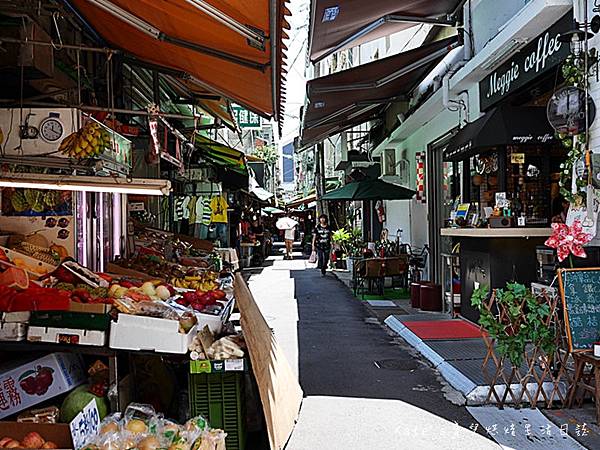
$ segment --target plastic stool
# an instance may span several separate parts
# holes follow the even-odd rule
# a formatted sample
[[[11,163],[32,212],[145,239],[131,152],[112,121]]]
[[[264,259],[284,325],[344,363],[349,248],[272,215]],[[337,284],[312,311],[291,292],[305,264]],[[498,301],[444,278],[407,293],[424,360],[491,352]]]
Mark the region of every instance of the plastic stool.
[[[442,290],[441,285],[437,284],[430,283],[428,284],[421,285],[420,290],[420,306],[422,310],[427,311],[442,311]]]

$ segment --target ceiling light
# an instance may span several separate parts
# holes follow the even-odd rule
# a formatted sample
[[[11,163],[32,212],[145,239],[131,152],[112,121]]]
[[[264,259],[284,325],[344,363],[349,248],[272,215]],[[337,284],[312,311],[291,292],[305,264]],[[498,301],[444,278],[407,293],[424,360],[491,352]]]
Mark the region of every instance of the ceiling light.
[[[158,196],[164,195],[168,195],[171,189],[171,183],[167,180],[155,179],[123,178],[92,176],[55,175],[43,174],[18,173],[0,174],[0,187],[74,191],[89,192],[101,192]]]

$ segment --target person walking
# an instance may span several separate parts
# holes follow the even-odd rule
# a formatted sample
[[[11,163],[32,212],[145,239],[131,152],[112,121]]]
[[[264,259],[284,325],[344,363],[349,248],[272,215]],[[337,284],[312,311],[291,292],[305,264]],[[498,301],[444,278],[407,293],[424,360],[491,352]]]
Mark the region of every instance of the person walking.
[[[285,251],[284,259],[293,259],[292,252],[293,254],[293,245],[295,237],[295,230],[298,223],[297,221],[289,217],[283,217],[278,220],[276,224],[277,228],[284,231]]]
[[[332,232],[331,228],[328,223],[328,217],[323,214],[319,218],[318,223],[314,230],[313,234],[312,249],[317,252],[318,259],[317,257],[318,263],[317,268],[321,270],[322,276],[325,276],[328,264],[329,264],[329,258],[331,250]]]

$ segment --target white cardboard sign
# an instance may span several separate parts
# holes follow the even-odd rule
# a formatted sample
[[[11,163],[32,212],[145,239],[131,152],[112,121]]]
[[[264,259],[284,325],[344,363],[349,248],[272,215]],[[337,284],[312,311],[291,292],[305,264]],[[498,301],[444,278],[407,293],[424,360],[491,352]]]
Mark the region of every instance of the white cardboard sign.
[[[74,447],[77,450],[81,448],[95,436],[99,433],[100,417],[95,399],[92,399],[76,417],[69,424]]]

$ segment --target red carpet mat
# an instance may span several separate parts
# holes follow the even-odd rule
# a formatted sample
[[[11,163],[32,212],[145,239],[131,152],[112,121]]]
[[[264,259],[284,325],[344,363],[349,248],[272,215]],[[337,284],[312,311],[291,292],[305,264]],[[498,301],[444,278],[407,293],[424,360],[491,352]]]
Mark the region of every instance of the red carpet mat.
[[[435,321],[414,321],[404,322],[402,323],[416,335],[423,340],[443,340],[458,339],[481,338],[482,334],[477,326],[463,320],[439,320]]]

